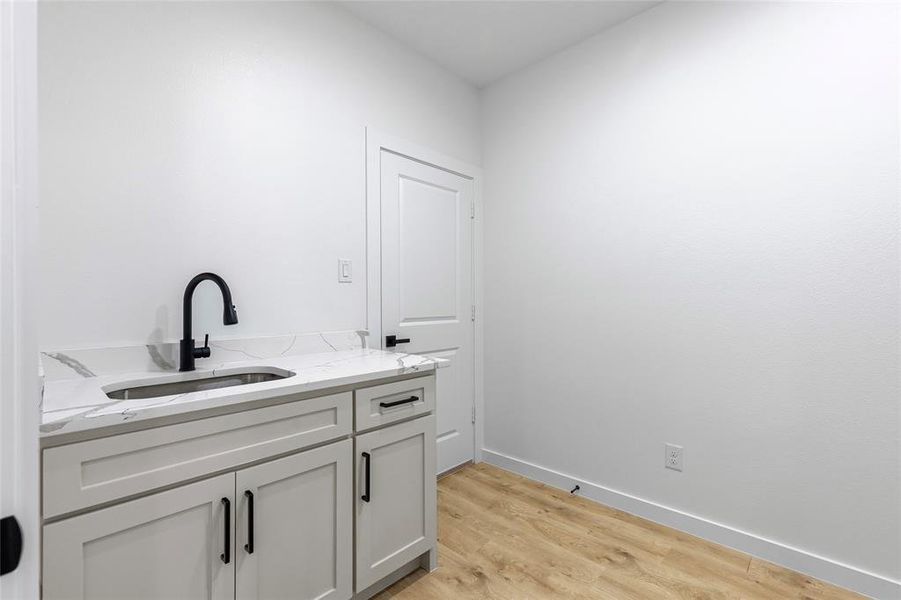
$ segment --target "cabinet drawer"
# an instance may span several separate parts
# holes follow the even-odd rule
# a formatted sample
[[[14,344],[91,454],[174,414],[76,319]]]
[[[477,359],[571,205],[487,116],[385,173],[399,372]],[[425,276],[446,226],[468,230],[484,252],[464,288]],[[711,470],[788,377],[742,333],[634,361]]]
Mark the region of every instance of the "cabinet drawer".
[[[43,518],[52,517],[205,475],[351,434],[351,392],[346,392],[319,398],[300,400],[263,408],[46,449],[43,454]]]
[[[355,431],[363,431],[421,414],[435,411],[435,376],[431,375],[412,379],[355,390]]]

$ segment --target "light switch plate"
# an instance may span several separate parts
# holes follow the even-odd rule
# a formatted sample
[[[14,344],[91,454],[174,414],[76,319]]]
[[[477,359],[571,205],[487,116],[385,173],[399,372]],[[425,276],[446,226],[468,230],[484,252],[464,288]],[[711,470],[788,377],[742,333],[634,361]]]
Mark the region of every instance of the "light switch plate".
[[[339,277],[338,281],[342,283],[348,283],[352,282],[352,261],[348,259],[339,259]]]

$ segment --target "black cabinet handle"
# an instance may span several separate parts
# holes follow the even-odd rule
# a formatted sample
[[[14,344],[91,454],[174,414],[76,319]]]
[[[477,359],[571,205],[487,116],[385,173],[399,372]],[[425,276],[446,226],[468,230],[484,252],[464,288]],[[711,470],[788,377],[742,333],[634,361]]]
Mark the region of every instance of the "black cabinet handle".
[[[228,498],[223,497],[220,502],[224,507],[224,551],[220,556],[220,558],[224,564],[230,564],[230,535],[231,527],[230,520],[231,504]]]
[[[365,459],[365,487],[365,491],[360,498],[365,502],[370,502],[370,490],[371,478],[370,468],[371,458],[370,454],[366,452],[362,452],[362,458]]]
[[[388,408],[418,401],[419,397],[414,395],[408,398],[391,402],[380,402],[379,406],[384,408]]]
[[[247,543],[245,543],[244,548],[248,554],[253,554],[254,550],[254,496],[253,492],[247,490],[243,493],[247,499],[248,514],[247,531]]]
[[[410,343],[411,340],[408,338],[399,338],[395,335],[386,335],[385,346],[389,348],[394,347],[398,344]]]

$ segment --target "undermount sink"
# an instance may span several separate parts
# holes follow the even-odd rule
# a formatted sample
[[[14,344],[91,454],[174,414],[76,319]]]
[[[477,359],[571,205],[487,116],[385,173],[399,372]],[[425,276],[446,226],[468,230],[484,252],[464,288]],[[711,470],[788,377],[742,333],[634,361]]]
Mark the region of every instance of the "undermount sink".
[[[110,399],[124,400],[143,399],[176,395],[209,390],[267,382],[293,377],[293,372],[272,367],[259,367],[252,369],[245,369],[219,370],[209,373],[193,374],[187,374],[177,379],[169,378],[149,384],[146,380],[138,384],[127,383],[117,384],[103,389]]]

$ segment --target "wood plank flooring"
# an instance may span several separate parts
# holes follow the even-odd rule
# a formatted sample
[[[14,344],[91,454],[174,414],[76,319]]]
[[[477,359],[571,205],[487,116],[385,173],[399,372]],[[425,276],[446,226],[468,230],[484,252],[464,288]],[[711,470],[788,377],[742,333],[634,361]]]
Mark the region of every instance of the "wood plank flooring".
[[[429,575],[419,570],[375,597],[379,600],[486,599],[537,600],[553,598],[647,599],[778,599],[843,600],[862,597],[795,572],[645,520],[492,467],[483,463],[466,467],[439,480],[439,570]]]

